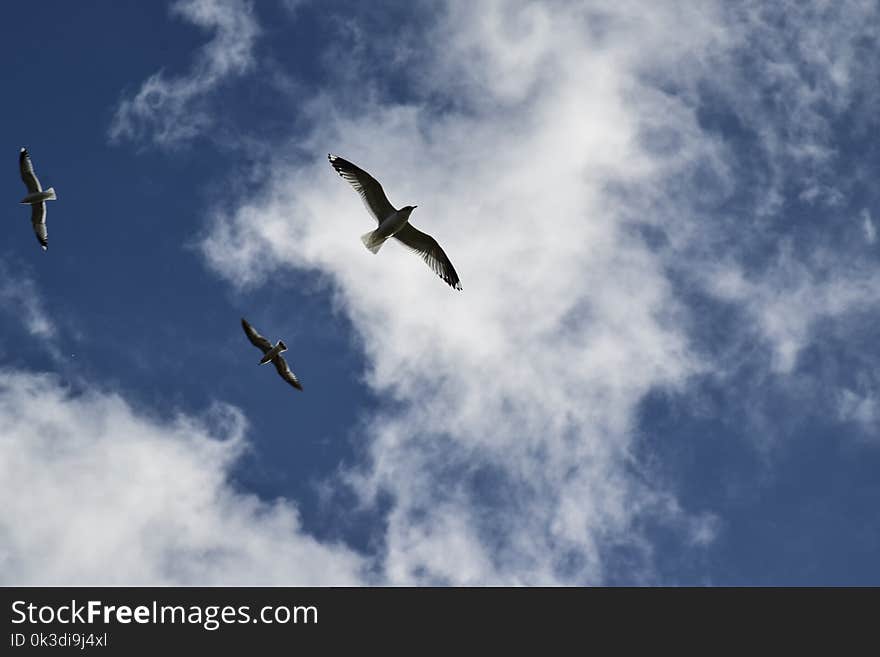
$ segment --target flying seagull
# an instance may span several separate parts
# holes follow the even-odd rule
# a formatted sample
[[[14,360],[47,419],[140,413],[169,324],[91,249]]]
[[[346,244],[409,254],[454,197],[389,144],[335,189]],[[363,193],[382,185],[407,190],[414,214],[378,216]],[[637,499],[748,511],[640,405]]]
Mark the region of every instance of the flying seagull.
[[[283,341],[279,340],[277,344],[273,346],[270,341],[261,335],[242,317],[241,323],[245,333],[252,344],[260,349],[264,354],[259,364],[265,364],[271,361],[274,365],[280,376],[294,387],[299,390],[303,389],[298,379],[288,366],[285,360],[280,354],[288,349]]]
[[[28,194],[19,203],[31,205],[32,211],[32,223],[35,234],[44,252],[48,248],[46,220],[46,200],[56,200],[55,189],[51,187],[44,191],[34,171],[33,165],[26,147],[21,147],[19,160],[21,177],[28,190]]]
[[[391,204],[386,196],[380,183],[368,173],[345,159],[328,153],[329,163],[342,178],[349,182],[361,198],[366,208],[380,225],[376,230],[364,234],[361,239],[367,249],[376,254],[387,239],[394,237],[410,249],[419,254],[432,270],[454,289],[462,290],[459,278],[450,260],[434,238],[420,231],[409,223],[410,214],[418,206],[407,206],[397,210]]]

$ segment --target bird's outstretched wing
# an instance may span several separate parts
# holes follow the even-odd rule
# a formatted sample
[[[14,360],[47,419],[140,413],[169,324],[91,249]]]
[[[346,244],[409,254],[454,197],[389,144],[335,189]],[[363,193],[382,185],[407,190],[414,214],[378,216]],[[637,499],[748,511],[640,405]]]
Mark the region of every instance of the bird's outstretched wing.
[[[408,223],[393,236],[406,246],[420,255],[430,268],[449,285],[457,290],[462,290],[460,280],[450,260],[434,238],[420,231]]]
[[[287,364],[285,359],[280,355],[276,355],[272,360],[280,376],[291,385],[298,390],[303,390],[303,388],[295,374],[291,370]]]
[[[348,161],[332,154],[328,154],[328,158],[331,165],[339,174],[342,178],[349,182],[361,198],[365,206],[368,210],[380,224],[385,219],[396,211],[387,198],[382,187],[377,180],[365,171]]]
[[[21,177],[29,192],[32,193],[43,191],[38,179],[35,174],[34,168],[28,152],[26,148],[22,147],[20,152],[20,156],[19,160]]]
[[[34,232],[43,250],[46,251],[48,247],[48,237],[46,221],[47,208],[45,201],[44,203],[32,204],[32,223]]]
[[[241,323],[245,333],[252,344],[260,349],[264,354],[271,350],[273,346],[265,337],[261,335],[243,318],[241,318]]]

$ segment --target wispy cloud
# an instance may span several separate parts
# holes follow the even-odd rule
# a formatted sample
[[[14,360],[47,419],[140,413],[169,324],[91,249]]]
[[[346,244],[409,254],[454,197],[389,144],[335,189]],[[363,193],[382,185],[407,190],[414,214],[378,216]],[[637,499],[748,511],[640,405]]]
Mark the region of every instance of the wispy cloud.
[[[863,394],[850,390],[842,390],[838,398],[838,411],[841,419],[861,423],[866,428],[875,429],[880,421],[880,397],[873,390]]]
[[[109,130],[109,135],[112,141],[128,140],[149,142],[160,147],[173,147],[181,145],[210,130],[214,122],[211,109],[208,104],[211,94],[227,80],[243,75],[254,67],[253,48],[260,31],[251,3],[246,0],[180,0],[171,6],[172,14],[214,33],[213,38],[200,49],[189,72],[178,76],[168,76],[161,70],[147,78],[136,93],[121,100]]]
[[[856,311],[863,312],[880,309],[880,270],[875,266],[859,265],[823,250],[812,251],[808,260],[796,257],[790,249],[783,249],[773,265],[748,276],[739,266],[719,264],[706,272],[706,280],[710,288],[719,298],[739,304],[745,311],[757,335],[771,347],[773,357],[770,362],[776,373],[789,373],[795,368],[798,355],[811,341],[813,328],[822,320],[836,320]]]
[[[875,244],[877,237],[876,227],[870,213],[867,209],[864,209],[861,214],[862,222],[862,226],[866,242],[869,244]]]
[[[875,3],[851,0],[832,3],[787,1],[771,3],[754,0],[740,3],[726,3],[723,8],[731,48],[705,58],[696,70],[705,111],[738,122],[733,137],[749,147],[749,164],[757,169],[743,178],[757,202],[756,207],[761,214],[778,213],[787,194],[809,203],[836,205],[850,192],[851,176],[840,176],[840,150],[835,138],[840,118],[846,114],[848,129],[856,131],[865,127],[863,119],[877,111],[878,92],[865,88],[863,81],[870,78],[877,67],[868,51],[872,36],[880,26],[880,10]]]
[[[12,267],[0,259],[0,309],[22,323],[32,337],[42,340],[48,345],[56,337],[57,331],[55,324],[45,308],[42,297],[33,279],[17,267],[14,272]]]

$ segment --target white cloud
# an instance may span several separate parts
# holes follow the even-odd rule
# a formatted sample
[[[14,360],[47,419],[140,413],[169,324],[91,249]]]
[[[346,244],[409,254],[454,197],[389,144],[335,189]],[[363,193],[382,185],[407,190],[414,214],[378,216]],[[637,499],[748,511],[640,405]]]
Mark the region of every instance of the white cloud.
[[[855,422],[861,425],[871,436],[876,438],[876,429],[880,420],[880,397],[875,390],[870,390],[863,393],[847,389],[838,392],[837,401],[838,416],[841,420]]]
[[[23,323],[31,336],[48,341],[54,338],[56,334],[56,327],[43,306],[42,300],[32,279],[22,274],[12,275],[2,261],[0,263],[0,305],[2,309]]]
[[[758,273],[747,275],[738,264],[719,263],[705,271],[705,281],[709,290],[719,298],[739,304],[753,323],[758,335],[770,345],[773,355],[770,365],[777,374],[791,373],[796,366],[798,354],[811,342],[813,329],[821,320],[838,320],[857,311],[865,312],[880,307],[880,269],[853,261],[844,263],[839,255],[818,249],[810,254],[810,261],[795,256],[790,248],[782,249],[775,263]]]
[[[862,225],[865,239],[868,244],[873,244],[876,242],[877,236],[876,228],[870,213],[867,209],[864,209],[861,214],[862,218]]]
[[[284,9],[291,14],[295,14],[305,3],[306,5],[307,0],[281,0],[281,4]]]
[[[260,31],[251,4],[245,0],[179,0],[170,7],[172,13],[206,30],[214,30],[214,36],[198,53],[190,71],[183,75],[168,77],[162,70],[148,77],[135,95],[121,99],[109,131],[110,140],[132,139],[136,141],[147,140],[160,147],[175,147],[209,131],[213,124],[212,108],[206,103],[213,92],[228,79],[240,76],[252,69],[254,65],[253,47]]]
[[[845,197],[848,181],[839,175],[839,149],[835,141],[835,118],[852,111],[847,123],[854,130],[859,122],[859,115],[875,115],[878,97],[875,89],[865,87],[862,81],[873,78],[877,70],[875,58],[864,52],[880,25],[880,8],[875,3],[856,0],[800,2],[796,0],[768,3],[761,0],[750,0],[738,3],[725,3],[723,8],[732,49],[708,58],[698,72],[700,84],[715,95],[721,109],[737,116],[742,131],[752,140],[753,148],[762,152],[756,178],[748,180],[752,193],[764,198],[758,209],[767,214],[779,213],[786,193],[792,192],[803,201],[838,205]]]
[[[219,405],[201,418],[184,415],[166,421],[134,410],[122,397],[96,390],[69,390],[54,377],[6,369],[0,371],[0,517],[0,583],[7,585],[336,585],[361,583],[363,560],[344,546],[319,542],[301,529],[295,504],[288,501],[265,502],[236,490],[228,479],[230,469],[245,447],[245,420],[236,408]]]
[[[202,247],[210,265],[237,285],[256,285],[279,267],[319,271],[332,278],[339,301],[362,339],[370,364],[369,385],[397,402],[373,416],[368,434],[370,462],[347,475],[366,503],[381,491],[394,499],[386,524],[384,574],[390,583],[562,583],[603,581],[605,549],[622,543],[651,559],[639,525],[644,517],[675,528],[694,545],[707,545],[716,530],[711,518],[693,518],[649,478],[633,475],[632,436],[638,403],[654,386],[682,386],[701,366],[689,352],[679,304],[664,274],[664,262],[632,229],[616,188],[627,185],[644,203],[668,177],[697,160],[713,161],[715,145],[699,139],[693,111],[644,80],[645,71],[687,65],[687,58],[720,37],[712,11],[702,5],[625,3],[614,9],[509,3],[455,3],[423,41],[431,50],[414,71],[424,101],[405,105],[374,102],[370,87],[359,90],[364,103],[348,114],[335,101],[384,71],[350,70],[309,108],[316,128],[297,144],[315,153],[314,159],[290,165],[279,161],[266,188],[226,215],[221,211]],[[465,292],[454,294],[414,256],[392,244],[375,258],[357,240],[370,222],[354,192],[331,171],[324,154],[330,149],[377,174],[395,204],[419,204],[412,221],[441,241],[461,276]],[[437,98],[454,109],[441,113],[434,110]]]

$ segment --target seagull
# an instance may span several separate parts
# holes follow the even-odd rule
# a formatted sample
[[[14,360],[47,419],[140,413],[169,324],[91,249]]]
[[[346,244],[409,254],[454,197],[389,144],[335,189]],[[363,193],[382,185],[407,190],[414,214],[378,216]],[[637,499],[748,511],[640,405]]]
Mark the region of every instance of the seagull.
[[[245,333],[252,344],[260,349],[264,355],[259,362],[260,365],[265,364],[271,361],[281,377],[295,388],[299,390],[303,390],[302,386],[296,376],[290,369],[285,360],[280,354],[288,349],[283,341],[279,340],[277,344],[273,346],[270,341],[261,335],[248,323],[246,319],[241,318],[241,323]]]
[[[33,165],[26,147],[21,147],[19,160],[21,177],[28,190],[28,194],[19,203],[31,205],[32,209],[32,223],[35,234],[43,250],[46,251],[48,247],[47,237],[46,216],[47,212],[45,200],[56,200],[55,189],[51,187],[44,191],[34,171]]]
[[[329,163],[342,178],[349,182],[361,198],[366,208],[379,224],[377,229],[363,235],[361,239],[367,249],[376,254],[387,239],[394,237],[407,247],[421,256],[431,269],[449,285],[457,290],[463,290],[459,278],[450,260],[434,238],[416,229],[409,221],[410,215],[417,206],[407,206],[397,210],[391,205],[379,182],[368,173],[345,159],[328,153]]]

